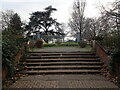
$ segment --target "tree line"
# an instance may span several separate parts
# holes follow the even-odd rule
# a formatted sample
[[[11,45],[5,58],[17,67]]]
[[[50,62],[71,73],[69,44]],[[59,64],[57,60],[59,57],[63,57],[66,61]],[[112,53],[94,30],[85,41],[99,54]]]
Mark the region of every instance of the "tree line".
[[[104,36],[111,33],[115,33],[119,34],[120,28],[120,1],[117,0],[112,3],[111,4],[112,8],[108,10],[105,9],[107,8],[102,5],[100,5],[100,11],[101,13],[99,17],[95,18],[86,18],[84,15],[85,8],[86,4],[85,0],[76,0],[73,5],[73,11],[69,20],[69,23],[68,24],[71,29],[71,34],[74,36],[76,36],[76,33],[80,33],[80,38],[87,39],[87,40],[90,39],[90,40],[95,39],[95,38],[100,36]]]

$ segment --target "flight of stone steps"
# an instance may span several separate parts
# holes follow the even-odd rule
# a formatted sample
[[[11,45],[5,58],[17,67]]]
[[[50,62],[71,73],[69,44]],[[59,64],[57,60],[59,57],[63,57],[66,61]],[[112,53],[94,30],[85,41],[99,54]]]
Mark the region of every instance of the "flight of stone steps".
[[[51,75],[56,74],[99,74],[101,73],[102,63],[102,61],[101,63],[99,58],[100,57],[98,57],[90,52],[90,51],[73,52],[37,52],[33,51],[35,52],[28,52],[29,57],[27,57],[25,67],[25,74],[30,75],[48,75],[53,74]]]

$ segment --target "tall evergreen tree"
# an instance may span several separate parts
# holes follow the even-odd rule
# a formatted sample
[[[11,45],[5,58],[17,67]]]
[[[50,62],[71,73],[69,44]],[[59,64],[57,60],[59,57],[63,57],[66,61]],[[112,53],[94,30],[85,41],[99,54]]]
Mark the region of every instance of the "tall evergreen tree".
[[[49,30],[50,31],[51,31],[50,26],[51,28],[53,24],[54,25],[56,23],[56,19],[53,19],[51,16],[52,12],[58,10],[54,8],[51,7],[53,6],[47,6],[49,7],[45,8],[45,11],[41,11],[33,12],[31,15],[29,25],[28,24],[27,29],[29,29],[28,34],[30,34],[35,31],[37,31],[44,30],[44,31],[47,37]],[[48,38],[45,39],[47,40],[45,40],[48,44]]]
[[[16,12],[10,19],[10,25],[9,23],[8,30],[9,28],[12,32],[12,34],[21,34],[19,35],[23,34],[22,23],[20,17]]]

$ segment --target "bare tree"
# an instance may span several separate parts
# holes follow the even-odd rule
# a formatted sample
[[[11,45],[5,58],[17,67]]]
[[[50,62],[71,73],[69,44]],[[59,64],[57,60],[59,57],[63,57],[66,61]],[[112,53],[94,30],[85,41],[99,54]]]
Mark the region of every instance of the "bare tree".
[[[96,28],[97,24],[95,19],[91,18],[86,18],[84,21],[84,31],[82,35],[82,37],[86,38],[84,39],[89,39],[89,40],[95,37],[96,35]]]
[[[73,11],[71,15],[71,17],[68,24],[70,27],[73,33],[80,33],[80,41],[82,39],[83,25],[84,18],[84,14],[86,2],[85,0],[84,1],[82,0],[76,0],[74,3],[73,7]]]
[[[118,0],[116,0],[113,4],[113,9],[112,10],[110,9],[109,11],[105,11],[108,12],[106,13],[114,17],[115,19],[116,17],[116,29],[119,30],[120,28],[120,1]]]
[[[120,22],[119,24],[120,20],[120,0],[117,0],[111,4],[112,7],[107,10],[105,7],[106,6],[101,5],[101,13],[102,17],[104,17],[105,19],[105,17],[109,19],[109,21],[112,21],[112,28],[114,28],[114,30],[119,30],[120,28]],[[114,21],[114,25],[113,23]]]
[[[103,6],[101,6],[100,12],[101,10],[101,14],[97,19],[91,18],[86,18],[84,21],[84,30],[85,28],[84,32],[84,36],[88,38],[95,38],[97,36],[106,35],[106,34],[118,29],[115,28],[118,27],[117,22],[118,24],[118,20],[117,20],[116,21],[116,16],[117,18],[118,19],[119,15],[120,14],[116,12],[118,11],[118,8],[115,7],[116,3],[115,4],[112,8],[112,9],[107,11],[105,7]],[[117,13],[118,14],[118,15],[116,15]]]
[[[10,20],[11,18],[14,14],[15,13],[11,10],[7,10],[5,11],[1,11],[0,14],[0,19],[1,17],[0,21],[0,25],[2,30],[5,30],[8,26],[10,24]]]

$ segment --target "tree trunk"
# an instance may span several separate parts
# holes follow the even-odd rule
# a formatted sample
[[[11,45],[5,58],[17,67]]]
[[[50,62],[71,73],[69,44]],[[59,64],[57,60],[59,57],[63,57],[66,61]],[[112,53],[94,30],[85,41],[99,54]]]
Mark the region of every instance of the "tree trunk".
[[[47,44],[49,42],[48,37],[48,31],[47,28],[45,33],[46,35],[46,39],[45,40]]]

